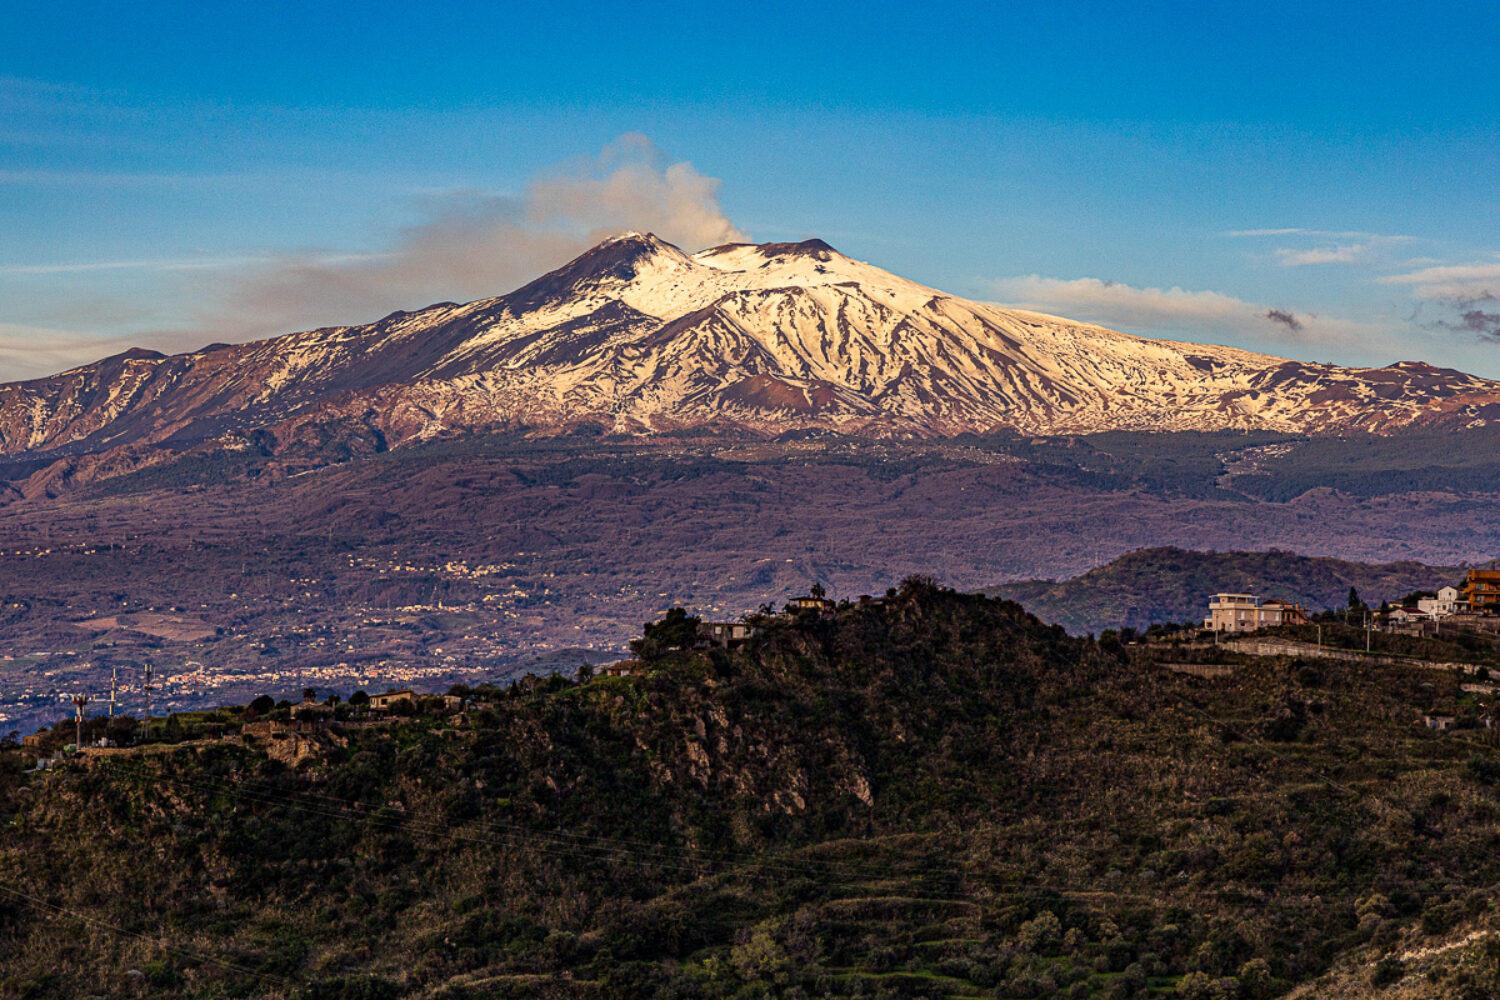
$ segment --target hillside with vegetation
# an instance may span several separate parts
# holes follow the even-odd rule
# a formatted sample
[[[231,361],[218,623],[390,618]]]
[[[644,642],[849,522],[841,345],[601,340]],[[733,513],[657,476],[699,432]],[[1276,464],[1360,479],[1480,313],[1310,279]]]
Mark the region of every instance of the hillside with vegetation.
[[[1254,474],[1234,477],[1234,488],[1259,499],[1274,501],[1292,498],[1314,489],[1326,488],[1350,495],[1369,498],[1396,494],[1447,493],[1459,495],[1492,491],[1500,482],[1500,462],[1495,445],[1500,444],[1500,427],[1492,423],[1454,435],[1426,433],[1384,438],[1360,434],[1332,437],[1311,437],[1298,440],[1293,447],[1280,448],[1257,464]]]
[[[1345,606],[1351,586],[1368,603],[1378,606],[1382,600],[1394,601],[1412,593],[1462,582],[1462,568],[1429,566],[1413,561],[1372,564],[1322,557],[1311,557],[1274,549],[1267,551],[1206,552],[1170,547],[1137,550],[1076,577],[1064,581],[1028,580],[987,588],[986,593],[1020,602],[1045,621],[1055,622],[1075,634],[1125,628],[1143,630],[1153,623],[1202,622],[1210,595],[1225,591],[1295,601],[1312,612]]]
[[[1500,744],[1482,722],[1485,700],[1447,672],[1277,660],[1243,662],[1232,676],[1208,681],[1158,668],[1143,648],[1070,637],[1008,601],[964,595],[912,578],[885,602],[770,616],[743,650],[673,649],[692,633],[680,615],[652,627],[631,676],[534,679],[476,692],[463,715],[443,712],[440,701],[398,702],[388,722],[343,703],[293,766],[254,736],[215,740],[211,730],[290,713],[267,702],[178,721],[170,742],[67,760],[48,772],[24,774],[25,750],[0,754],[0,996],[376,998],[1126,997],[1265,998],[1348,983],[1376,997],[1491,997],[1498,992],[1494,886],[1500,878]],[[1459,721],[1442,734],[1423,727],[1422,714],[1442,709]]]

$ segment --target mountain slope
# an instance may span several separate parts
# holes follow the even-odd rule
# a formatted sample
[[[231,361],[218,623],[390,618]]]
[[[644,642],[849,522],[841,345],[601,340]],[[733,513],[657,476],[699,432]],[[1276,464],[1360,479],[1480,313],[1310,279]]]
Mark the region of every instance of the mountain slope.
[[[1411,362],[1373,370],[1306,364],[1235,349],[1138,338],[1087,324],[955,298],[844,256],[817,239],[795,244],[733,244],[688,254],[649,235],[630,234],[604,242],[563,267],[505,296],[462,305],[443,303],[362,326],[328,328],[170,357],[136,350],[48,378],[0,386],[0,455],[75,456],[130,444],[187,444],[212,439],[242,447],[255,431],[270,431],[261,443],[275,447],[315,426],[358,425],[393,443],[475,428],[505,426],[554,430],[587,424],[629,434],[708,426],[768,434],[820,428],[867,436],[938,436],[1008,427],[1030,433],[1247,428],[1305,432],[1394,431],[1413,426],[1455,427],[1482,424],[1500,415],[1500,383]]]

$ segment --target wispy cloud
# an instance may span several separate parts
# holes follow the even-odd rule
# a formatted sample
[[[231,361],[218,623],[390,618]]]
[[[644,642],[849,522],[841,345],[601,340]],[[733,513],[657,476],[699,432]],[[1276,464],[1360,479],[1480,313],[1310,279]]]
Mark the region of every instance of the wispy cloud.
[[[1278,248],[1275,252],[1277,261],[1280,265],[1289,267],[1341,263],[1348,264],[1361,262],[1369,258],[1371,250],[1371,244],[1347,244],[1338,246],[1304,249]]]
[[[72,188],[87,187],[140,187],[202,185],[226,185],[244,182],[244,176],[231,173],[136,173],[101,170],[15,170],[0,170],[0,185],[41,187],[52,186]]]
[[[91,362],[114,351],[122,350],[130,346],[125,340],[90,337],[64,330],[0,322],[0,371],[5,382],[40,377]]]
[[[1377,280],[1383,284],[1413,286],[1411,294],[1420,299],[1449,300],[1477,299],[1492,295],[1500,288],[1500,257],[1486,261],[1480,261],[1463,264],[1430,266],[1411,271],[1383,276]]]
[[[101,92],[75,84],[0,74],[0,112],[15,114],[41,108],[47,110],[74,107],[77,102],[97,100],[101,96]]]
[[[401,231],[391,247],[366,254],[288,253],[266,259],[214,286],[214,299],[201,311],[194,329],[210,339],[239,340],[327,324],[357,322],[401,308],[410,309],[445,300],[465,301],[504,293],[569,259],[609,235],[628,230],[649,230],[670,241],[693,249],[746,238],[718,205],[719,180],[702,174],[688,162],[668,162],[645,135],[626,134],[594,156],[569,161],[535,179],[518,197],[463,190],[425,199],[426,219]]]
[[[1350,230],[1328,230],[1294,227],[1257,229],[1235,230],[1224,232],[1223,236],[1235,238],[1245,238],[1297,236],[1326,239],[1393,240],[1405,240],[1411,237],[1381,234],[1366,231]]]
[[[1249,301],[1214,291],[1190,291],[1179,287],[1165,288],[1138,287],[1095,278],[1059,279],[1034,275],[996,280],[991,284],[996,294],[1021,307],[1063,315],[1133,332],[1151,335],[1183,334],[1192,339],[1224,337],[1242,341],[1344,349],[1372,347],[1388,339],[1382,331],[1363,323]]]
[[[267,262],[273,259],[264,255],[212,258],[147,259],[92,261],[0,266],[0,275],[46,275],[121,270],[144,270],[164,272],[202,270],[229,267],[239,267]],[[341,258],[331,258],[335,261]]]
[[[37,149],[66,150],[84,154],[80,159],[69,158],[67,162],[100,164],[100,152],[130,149],[142,153],[150,148],[143,135],[162,123],[162,110],[133,103],[128,94],[65,83],[0,75],[0,142]],[[49,183],[68,177],[70,183],[130,182],[159,175],[132,174],[105,170],[52,170],[35,168],[4,172],[9,181]],[[36,163],[32,158],[23,156],[19,162]]]
[[[1298,228],[1268,228],[1262,229],[1235,230],[1224,232],[1222,236],[1237,238],[1246,238],[1278,236],[1309,233],[1309,230]]]
[[[1371,264],[1387,262],[1394,246],[1411,241],[1412,237],[1349,230],[1343,231],[1296,228],[1269,228],[1228,231],[1223,236],[1238,238],[1292,238],[1290,242],[1300,242],[1305,245],[1280,247],[1274,249],[1274,257],[1279,266],[1294,267],[1336,264]]]
[[[1500,311],[1493,304],[1500,301],[1500,255],[1493,259],[1460,264],[1440,264],[1381,277],[1378,281],[1384,284],[1408,286],[1413,297],[1420,301],[1413,319],[1427,329],[1472,336],[1487,341],[1500,342]],[[1430,319],[1434,311],[1438,313],[1438,318]]]

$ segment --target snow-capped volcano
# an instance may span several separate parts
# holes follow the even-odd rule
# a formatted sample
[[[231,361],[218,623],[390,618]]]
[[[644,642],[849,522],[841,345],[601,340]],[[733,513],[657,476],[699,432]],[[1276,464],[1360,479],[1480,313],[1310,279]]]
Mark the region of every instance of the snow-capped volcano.
[[[266,430],[272,439],[353,420],[393,442],[466,429],[520,425],[541,431],[591,424],[616,432],[640,433],[706,426],[769,434],[818,428],[863,435],[943,435],[1008,427],[1032,433],[1243,428],[1326,432],[1476,425],[1500,417],[1500,383],[1413,362],[1367,370],[1296,362],[1240,350],[1142,338],[1059,318],[960,299],[847,257],[823,242],[724,245],[689,254],[647,233],[615,237],[508,295],[461,305],[444,303],[363,326],[330,328],[172,357],[137,350],[46,379],[0,386],[0,454],[78,454],[129,444],[190,441]]]

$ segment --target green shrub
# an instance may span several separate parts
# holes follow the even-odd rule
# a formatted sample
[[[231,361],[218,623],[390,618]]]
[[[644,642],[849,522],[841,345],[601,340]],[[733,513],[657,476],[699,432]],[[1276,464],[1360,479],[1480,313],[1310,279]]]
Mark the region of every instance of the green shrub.
[[[395,1000],[403,993],[400,984],[395,981],[377,976],[350,976],[317,981],[308,985],[302,992],[300,1000]]]
[[[1455,902],[1431,905],[1422,913],[1421,924],[1424,933],[1431,937],[1445,934],[1452,930],[1464,916],[1462,904]]]
[[[1371,976],[1372,985],[1379,987],[1387,986],[1400,980],[1405,975],[1405,966],[1401,959],[1394,955],[1387,955],[1376,964]]]

